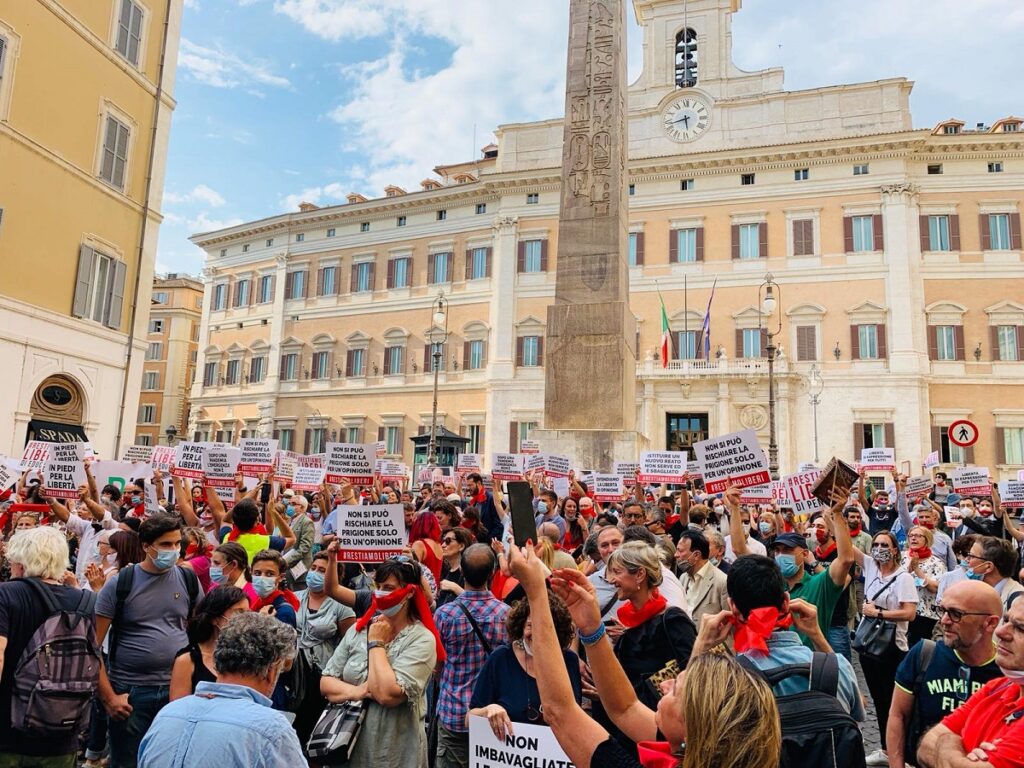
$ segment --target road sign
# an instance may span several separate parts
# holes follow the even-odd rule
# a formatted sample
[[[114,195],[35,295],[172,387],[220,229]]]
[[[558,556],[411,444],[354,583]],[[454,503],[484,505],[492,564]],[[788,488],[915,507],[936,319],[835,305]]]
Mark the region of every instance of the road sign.
[[[977,442],[979,435],[978,427],[971,421],[962,419],[954,422],[949,426],[947,433],[951,442],[958,446],[966,448],[972,446]]]

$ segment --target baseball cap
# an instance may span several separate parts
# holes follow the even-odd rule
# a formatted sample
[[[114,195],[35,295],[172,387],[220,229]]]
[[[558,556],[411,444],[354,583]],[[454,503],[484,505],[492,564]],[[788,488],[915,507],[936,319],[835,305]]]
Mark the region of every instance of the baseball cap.
[[[807,548],[807,543],[804,537],[797,533],[787,532],[779,535],[774,539],[773,546],[778,545],[789,547],[794,547]]]

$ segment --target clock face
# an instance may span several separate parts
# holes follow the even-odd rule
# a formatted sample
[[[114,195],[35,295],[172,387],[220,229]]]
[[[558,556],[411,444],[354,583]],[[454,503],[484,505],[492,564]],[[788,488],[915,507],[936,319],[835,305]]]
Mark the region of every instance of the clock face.
[[[691,96],[687,96],[678,99],[669,104],[663,114],[663,127],[668,137],[676,141],[683,142],[691,141],[703,135],[710,126],[711,116],[711,110],[708,104],[701,99]]]

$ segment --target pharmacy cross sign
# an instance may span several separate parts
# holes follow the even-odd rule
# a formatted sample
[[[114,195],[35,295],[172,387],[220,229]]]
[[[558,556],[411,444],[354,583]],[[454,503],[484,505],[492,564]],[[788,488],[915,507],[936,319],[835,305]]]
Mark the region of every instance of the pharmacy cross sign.
[[[979,435],[979,431],[977,425],[970,421],[961,419],[954,422],[949,426],[947,433],[950,441],[956,445],[964,448],[972,446],[977,442]]]

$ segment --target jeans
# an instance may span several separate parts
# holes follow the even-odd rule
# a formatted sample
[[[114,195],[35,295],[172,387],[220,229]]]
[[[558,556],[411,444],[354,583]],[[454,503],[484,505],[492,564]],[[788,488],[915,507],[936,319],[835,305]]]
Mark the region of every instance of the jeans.
[[[461,732],[451,731],[438,723],[437,768],[469,768],[469,732]]]
[[[128,692],[132,713],[126,720],[109,719],[110,737],[110,768],[136,768],[139,749],[142,739],[158,713],[169,701],[169,685],[127,685],[110,681],[115,693],[120,695]]]
[[[827,631],[826,637],[834,652],[843,656],[852,663],[852,656],[850,634],[848,627],[845,624],[841,626],[830,626]]]

